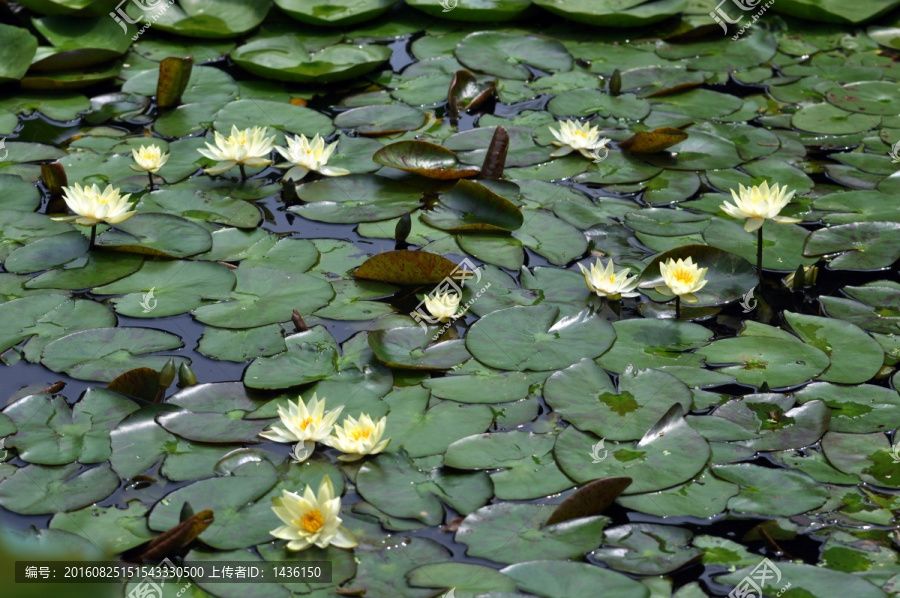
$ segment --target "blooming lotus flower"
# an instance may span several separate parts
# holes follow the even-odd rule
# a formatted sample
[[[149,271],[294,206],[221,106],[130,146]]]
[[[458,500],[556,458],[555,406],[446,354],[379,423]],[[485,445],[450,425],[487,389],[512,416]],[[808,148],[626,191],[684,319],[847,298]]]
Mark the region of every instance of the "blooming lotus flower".
[[[315,495],[311,486],[307,486],[303,496],[283,489],[281,497],[272,499],[274,513],[285,524],[269,533],[277,538],[288,540],[287,549],[294,551],[304,550],[313,545],[323,549],[331,545],[341,548],[353,548],[359,543],[355,536],[347,529],[341,526],[340,510],[341,504],[340,497],[335,497],[332,483],[328,475],[325,475]]]
[[[337,458],[342,461],[356,461],[367,455],[376,454],[382,452],[390,442],[390,438],[381,440],[384,433],[386,422],[386,417],[382,417],[377,424],[366,414],[362,414],[358,421],[349,415],[344,421],[342,425],[335,425],[334,433],[326,442],[331,446],[341,451],[344,455]]]
[[[112,224],[119,223],[133,216],[136,212],[129,210],[130,206],[129,200],[130,194],[120,195],[120,190],[109,185],[102,193],[96,183],[90,187],[83,187],[76,183],[73,187],[62,187],[66,204],[76,215],[54,217],[53,220],[62,221],[74,221],[78,224],[92,227],[101,222]]]
[[[170,157],[169,153],[162,153],[160,147],[156,145],[142,146],[138,149],[133,149],[132,154],[137,165],[131,165],[130,168],[139,172],[157,173]]]
[[[208,174],[217,175],[225,172],[236,166],[240,166],[243,174],[243,166],[249,166],[256,167],[265,166],[272,163],[267,157],[273,149],[275,136],[266,137],[267,127],[253,127],[248,129],[240,130],[233,124],[230,137],[227,137],[216,131],[214,137],[216,147],[206,142],[207,149],[198,148],[198,152],[205,157],[218,162],[215,166],[204,170]]]
[[[739,195],[732,188],[731,193],[735,204],[724,202],[720,207],[724,212],[737,219],[746,219],[744,226],[745,231],[752,232],[762,227],[766,219],[782,223],[796,223],[802,220],[789,217],[779,216],[780,211],[789,203],[796,191],[787,192],[787,186],[780,187],[777,183],[770,188],[767,182],[763,182],[762,185],[747,188],[739,184]]]
[[[655,291],[667,296],[677,296],[688,302],[693,303],[699,301],[694,293],[702,289],[708,282],[705,277],[709,268],[700,268],[692,262],[692,258],[689,257],[685,260],[680,259],[676,261],[670,258],[665,262],[660,264],[660,270],[666,286],[656,286]]]
[[[599,150],[605,149],[611,139],[599,137],[599,126],[591,127],[588,122],[583,123],[573,120],[569,120],[560,122],[560,131],[550,128],[550,131],[556,139],[553,144],[561,147],[549,155],[553,157],[565,156],[572,152],[577,151],[587,158],[600,161],[600,157],[595,153]]]
[[[456,317],[460,299],[459,294],[448,292],[444,294],[439,294],[433,297],[430,295],[425,296],[425,300],[426,307],[432,316],[440,321],[444,321]]]
[[[307,406],[303,401],[301,396],[296,403],[288,402],[288,411],[281,407],[277,409],[283,428],[273,425],[266,431],[258,433],[264,438],[278,442],[298,442],[293,452],[296,461],[302,462],[309,458],[314,450],[316,442],[321,442],[328,438],[343,407],[326,412],[325,407],[326,399],[319,401],[314,393]]]
[[[323,138],[316,134],[311,142],[304,134],[293,138],[286,137],[289,148],[275,147],[276,151],[284,157],[287,162],[275,165],[279,168],[290,168],[283,178],[299,181],[305,177],[309,171],[315,171],[327,176],[340,176],[349,174],[348,170],[327,166],[327,162],[336,148],[337,141],[326,146]]]
[[[613,300],[617,300],[623,297],[635,297],[640,295],[633,291],[640,282],[638,277],[629,275],[629,269],[622,269],[618,273],[614,273],[614,263],[611,258],[604,269],[602,261],[598,259],[588,271],[582,264],[578,264],[584,276],[588,288],[599,296]]]

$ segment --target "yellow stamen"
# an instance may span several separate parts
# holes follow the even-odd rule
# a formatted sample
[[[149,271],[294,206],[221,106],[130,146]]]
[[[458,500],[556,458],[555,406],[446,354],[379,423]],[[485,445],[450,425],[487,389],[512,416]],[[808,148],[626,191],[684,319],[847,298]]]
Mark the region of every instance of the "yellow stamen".
[[[315,533],[324,525],[324,518],[321,512],[317,509],[316,509],[302,516],[298,524],[297,519],[292,522],[310,533]]]
[[[364,438],[368,439],[372,430],[368,428],[364,429],[360,428],[355,428],[350,434],[353,439],[358,441]]]
[[[674,278],[682,283],[689,284],[694,282],[694,277],[693,273],[688,270],[684,269],[677,269],[673,274]]]

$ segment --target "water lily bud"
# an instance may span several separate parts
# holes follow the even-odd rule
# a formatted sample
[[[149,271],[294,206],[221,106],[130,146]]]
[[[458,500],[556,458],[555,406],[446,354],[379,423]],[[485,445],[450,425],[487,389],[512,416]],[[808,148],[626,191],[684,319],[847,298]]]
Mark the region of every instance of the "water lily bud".
[[[615,69],[613,72],[609,82],[609,90],[612,95],[619,95],[621,88],[621,75],[619,70]]]
[[[175,364],[173,359],[169,359],[160,372],[159,377],[159,383],[161,388],[168,388],[174,380],[176,372]]]
[[[808,286],[812,286],[817,282],[818,267],[814,266],[799,266],[795,272],[788,275],[782,279],[782,284],[787,288],[798,291]]]
[[[63,188],[68,185],[67,176],[62,164],[57,161],[52,163],[45,163],[40,165],[42,179],[49,192],[54,196],[60,196],[63,192]]]
[[[197,380],[193,372],[186,362],[184,362],[179,366],[178,373],[178,379],[179,377],[178,386],[181,387],[185,387],[195,385],[197,384]]]
[[[875,375],[875,379],[882,380],[890,377],[895,371],[893,367],[887,365],[883,365],[880,369]]]
[[[411,217],[409,212],[401,216],[395,228],[395,240],[399,243],[405,242],[411,231]]]
[[[179,105],[191,74],[193,65],[193,57],[167,57],[161,61],[160,65],[156,97],[158,106],[163,109]]]
[[[308,330],[308,327],[303,319],[301,315],[297,310],[293,310],[291,318],[297,332],[304,332]]]

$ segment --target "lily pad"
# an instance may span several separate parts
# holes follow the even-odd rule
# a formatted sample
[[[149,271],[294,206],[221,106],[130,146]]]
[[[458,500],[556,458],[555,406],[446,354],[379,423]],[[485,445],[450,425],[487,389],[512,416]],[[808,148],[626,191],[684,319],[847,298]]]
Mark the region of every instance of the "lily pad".
[[[476,359],[488,366],[509,370],[543,370],[558,369],[572,364],[585,357],[592,358],[604,353],[612,344],[615,337],[613,328],[608,322],[592,315],[588,310],[558,320],[559,309],[552,306],[513,307],[488,314],[473,325],[466,338],[466,346]]]
[[[82,471],[81,465],[73,463],[65,466],[51,467],[40,465],[31,465],[18,469],[10,476],[0,482],[0,505],[13,512],[24,515],[50,514],[76,510],[104,499],[114,492],[119,486],[119,479],[107,463]]]
[[[729,508],[735,511],[780,516],[790,516],[811,510],[823,505],[828,496],[827,491],[806,475],[799,472],[782,469],[775,469],[745,463],[733,465],[714,465],[711,470],[718,477],[739,485],[741,488],[738,494],[729,500]]]
[[[799,342],[778,338],[747,336],[718,340],[696,351],[703,356],[708,364],[740,364],[723,367],[720,371],[734,376],[738,382],[758,387],[765,383],[771,388],[780,388],[794,386],[810,380],[817,376],[830,366],[830,361],[827,355],[815,347]]]
[[[619,526],[604,531],[604,546],[592,552],[590,556],[607,564],[610,568],[628,573],[643,575],[660,575],[671,572],[699,558],[703,553],[700,549],[689,546],[693,534],[685,529],[664,525],[638,523]]]
[[[417,109],[401,104],[390,104],[388,105],[379,105],[356,108],[341,113],[333,120],[336,127],[354,129],[357,134],[377,136],[390,134],[418,129],[427,121],[425,113]]]
[[[849,384],[858,384],[871,380],[881,367],[883,352],[879,344],[866,333],[851,323],[831,318],[826,318],[784,311],[784,316],[790,326],[804,342],[821,350],[829,357],[831,364],[827,370],[818,376],[819,380]]]
[[[565,598],[569,596],[579,596],[589,594],[599,588],[612,596],[627,596],[631,598],[650,598],[650,591],[637,581],[616,572],[587,563],[552,560],[538,560],[517,563],[502,569],[502,573],[514,579],[518,587],[523,591],[550,598]]]
[[[421,212],[421,217],[424,222],[438,229],[456,232],[481,231],[512,231],[521,227],[524,221],[522,212],[515,204],[481,184],[460,179],[450,191],[441,195],[438,203],[432,209]]]
[[[153,21],[153,26],[165,32],[190,37],[218,39],[237,37],[253,29],[263,21],[271,6],[268,0],[230,0],[213,4],[208,0],[182,0],[177,4],[168,6],[166,11]],[[129,5],[129,13],[133,17],[143,12]]]
[[[315,25],[338,26],[351,25],[367,21],[378,16],[395,4],[396,0],[339,0],[335,2],[328,0],[315,0],[311,2],[303,0],[276,0],[275,4],[288,15],[304,23]]]
[[[456,46],[455,55],[462,64],[470,68],[500,77],[517,80],[527,80],[531,73],[525,64],[553,73],[571,71],[573,64],[573,58],[559,42],[545,37],[497,32],[482,32],[469,34]]]
[[[655,1],[633,0],[622,1],[602,0],[595,2],[591,0],[534,0],[535,4],[578,23],[586,23],[597,26],[612,27],[636,27],[655,23],[679,14],[685,9],[686,0],[659,0]]]
[[[424,329],[418,325],[373,331],[369,335],[369,344],[377,359],[382,363],[393,368],[417,370],[442,370],[449,369],[472,357],[466,349],[466,343],[461,340],[450,340],[432,344],[432,338],[437,332],[437,328],[431,327]]]
[[[479,173],[479,169],[467,169],[461,166],[454,152],[442,146],[424,141],[409,140],[394,143],[386,146],[377,151],[372,158],[375,162],[389,167],[416,173],[430,178],[441,179],[456,179],[475,176]]]
[[[5,83],[21,79],[29,68],[38,46],[37,39],[26,29],[9,25],[4,24],[0,26],[0,42],[5,49],[3,55],[2,66],[0,66],[0,83]]]
[[[806,256],[837,255],[829,260],[829,267],[838,270],[875,270],[887,268],[900,258],[900,222],[858,222],[820,229],[809,234],[802,253]]]
[[[648,287],[645,291],[651,298],[663,298],[649,287],[664,285],[659,264],[671,259],[677,260],[690,258],[700,267],[709,269],[706,276],[708,282],[701,290],[695,293],[698,299],[697,303],[690,303],[691,307],[702,307],[720,305],[738,300],[745,295],[748,289],[755,287],[759,278],[748,261],[736,255],[713,247],[702,245],[687,245],[664,252],[654,257],[647,266],[641,276],[643,286]]]
[[[449,276],[457,269],[457,265],[442,256],[423,251],[398,250],[378,254],[367,260],[354,272],[354,276],[358,278],[374,280],[396,284],[434,284],[439,283]]]

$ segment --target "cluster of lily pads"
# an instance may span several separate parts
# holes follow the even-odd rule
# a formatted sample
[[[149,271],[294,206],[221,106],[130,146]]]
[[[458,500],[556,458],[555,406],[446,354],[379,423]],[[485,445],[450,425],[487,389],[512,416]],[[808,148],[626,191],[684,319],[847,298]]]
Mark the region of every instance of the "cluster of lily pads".
[[[134,43],[106,13],[77,0],[28,0],[19,26],[0,26],[5,41],[45,38],[31,57],[24,41],[2,75],[23,87],[1,100],[0,135],[10,135],[0,172],[0,367],[9,397],[0,417],[0,525],[62,557],[209,561],[331,561],[331,583],[213,584],[198,579],[184,596],[439,596],[570,598],[594,591],[621,598],[724,596],[766,556],[778,566],[782,581],[763,587],[768,596],[824,596],[887,597],[900,587],[897,551],[900,324],[900,185],[894,145],[900,138],[900,96],[896,2],[776,2],[771,11],[844,23],[820,25],[770,14],[735,42],[710,19],[715,0],[620,3],[570,0],[460,2],[449,13],[430,0],[391,9],[392,1],[177,3]],[[652,26],[619,33],[546,16],[527,21],[536,5],[587,24]],[[446,287],[463,257],[479,264],[475,276]],[[420,303],[444,326],[423,326],[409,315]],[[303,22],[344,26],[313,31],[281,18],[280,10]],[[684,318],[672,318],[671,296],[685,299]],[[845,25],[882,18],[866,30]]]

